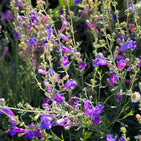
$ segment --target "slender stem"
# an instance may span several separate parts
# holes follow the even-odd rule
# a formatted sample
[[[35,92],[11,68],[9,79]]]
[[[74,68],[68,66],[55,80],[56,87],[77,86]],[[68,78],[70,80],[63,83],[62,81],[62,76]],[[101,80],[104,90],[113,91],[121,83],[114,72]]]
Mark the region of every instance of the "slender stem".
[[[130,100],[122,107],[122,110],[121,108],[120,112],[114,121],[112,122],[111,123],[107,128],[108,128],[117,121],[117,120],[125,107],[129,104]]]
[[[1,106],[0,107],[1,108],[5,109],[9,109],[13,110],[26,112],[35,113],[42,113],[46,112],[42,110],[43,111],[33,110],[22,109],[10,107],[4,106],[5,107]],[[0,109],[2,112],[4,111],[2,110]],[[5,113],[6,112],[4,112],[4,113]],[[7,115],[7,114],[6,113],[6,115]],[[11,116],[10,115],[10,117],[11,117]]]

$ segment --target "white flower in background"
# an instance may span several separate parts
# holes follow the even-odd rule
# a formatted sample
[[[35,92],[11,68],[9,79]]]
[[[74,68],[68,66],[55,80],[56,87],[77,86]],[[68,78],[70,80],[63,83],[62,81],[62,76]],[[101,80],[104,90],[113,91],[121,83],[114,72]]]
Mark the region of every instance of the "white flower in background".
[[[140,93],[138,92],[134,92],[131,96],[131,102],[135,103],[139,101],[140,99]]]

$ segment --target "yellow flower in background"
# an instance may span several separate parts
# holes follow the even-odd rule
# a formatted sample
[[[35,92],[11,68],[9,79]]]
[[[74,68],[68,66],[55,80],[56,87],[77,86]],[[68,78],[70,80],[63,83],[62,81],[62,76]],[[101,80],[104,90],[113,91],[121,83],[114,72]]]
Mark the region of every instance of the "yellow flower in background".
[[[134,92],[131,96],[131,102],[135,103],[139,101],[140,99],[140,93],[138,92]]]

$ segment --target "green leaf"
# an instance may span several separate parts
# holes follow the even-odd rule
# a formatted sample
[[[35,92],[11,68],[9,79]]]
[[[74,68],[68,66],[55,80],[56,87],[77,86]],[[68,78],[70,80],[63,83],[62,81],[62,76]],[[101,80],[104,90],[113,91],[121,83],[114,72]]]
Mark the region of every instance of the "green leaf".
[[[65,2],[63,0],[59,0],[59,8],[63,7],[64,5],[65,7]]]
[[[131,111],[126,115],[121,119],[123,119],[127,118],[129,116],[133,116],[134,111],[133,110],[132,108]]]

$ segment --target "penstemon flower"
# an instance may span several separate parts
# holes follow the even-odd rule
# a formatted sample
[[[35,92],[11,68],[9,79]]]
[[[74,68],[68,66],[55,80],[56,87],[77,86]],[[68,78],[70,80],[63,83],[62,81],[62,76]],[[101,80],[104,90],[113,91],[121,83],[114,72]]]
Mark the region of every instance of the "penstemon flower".
[[[122,90],[120,90],[120,93],[115,96],[117,100],[118,99],[120,101],[122,97]]]
[[[15,135],[17,133],[25,132],[27,130],[20,128],[16,127],[13,123],[11,126],[13,128],[8,130],[11,135]]]
[[[71,79],[67,81],[65,85],[64,85],[60,88],[70,89],[70,90],[74,88],[77,84],[73,79]]]
[[[104,57],[102,53],[99,53],[97,57],[96,55],[96,58],[93,62],[93,66],[104,65],[108,65],[108,63]]]
[[[51,129],[51,125],[52,115],[42,115],[41,118],[41,125],[39,127],[46,129]]]
[[[116,56],[116,60],[118,67],[118,69],[120,69],[124,68],[127,64],[125,57],[122,55],[118,55]]]
[[[129,38],[128,40],[124,45],[123,44],[119,50],[118,48],[118,52],[120,52],[127,49],[135,49],[136,47],[135,43],[136,44],[135,40],[134,42],[129,41],[131,40]]]
[[[80,4],[81,2],[81,0],[73,0],[73,4],[76,5]]]
[[[86,63],[82,62],[80,62],[79,65],[78,69],[80,70],[84,69],[87,65]]]
[[[62,94],[58,94],[56,93],[53,100],[60,104],[60,103],[64,103],[64,95]]]
[[[116,135],[114,138],[113,138],[111,134],[108,134],[106,138],[106,141],[116,141],[117,137]]]
[[[36,16],[35,12],[30,12],[29,14],[29,18],[37,22],[39,22],[38,18]]]
[[[60,60],[61,60],[61,65],[64,65],[62,66],[67,67],[69,64],[68,57],[67,56],[63,56]]]

